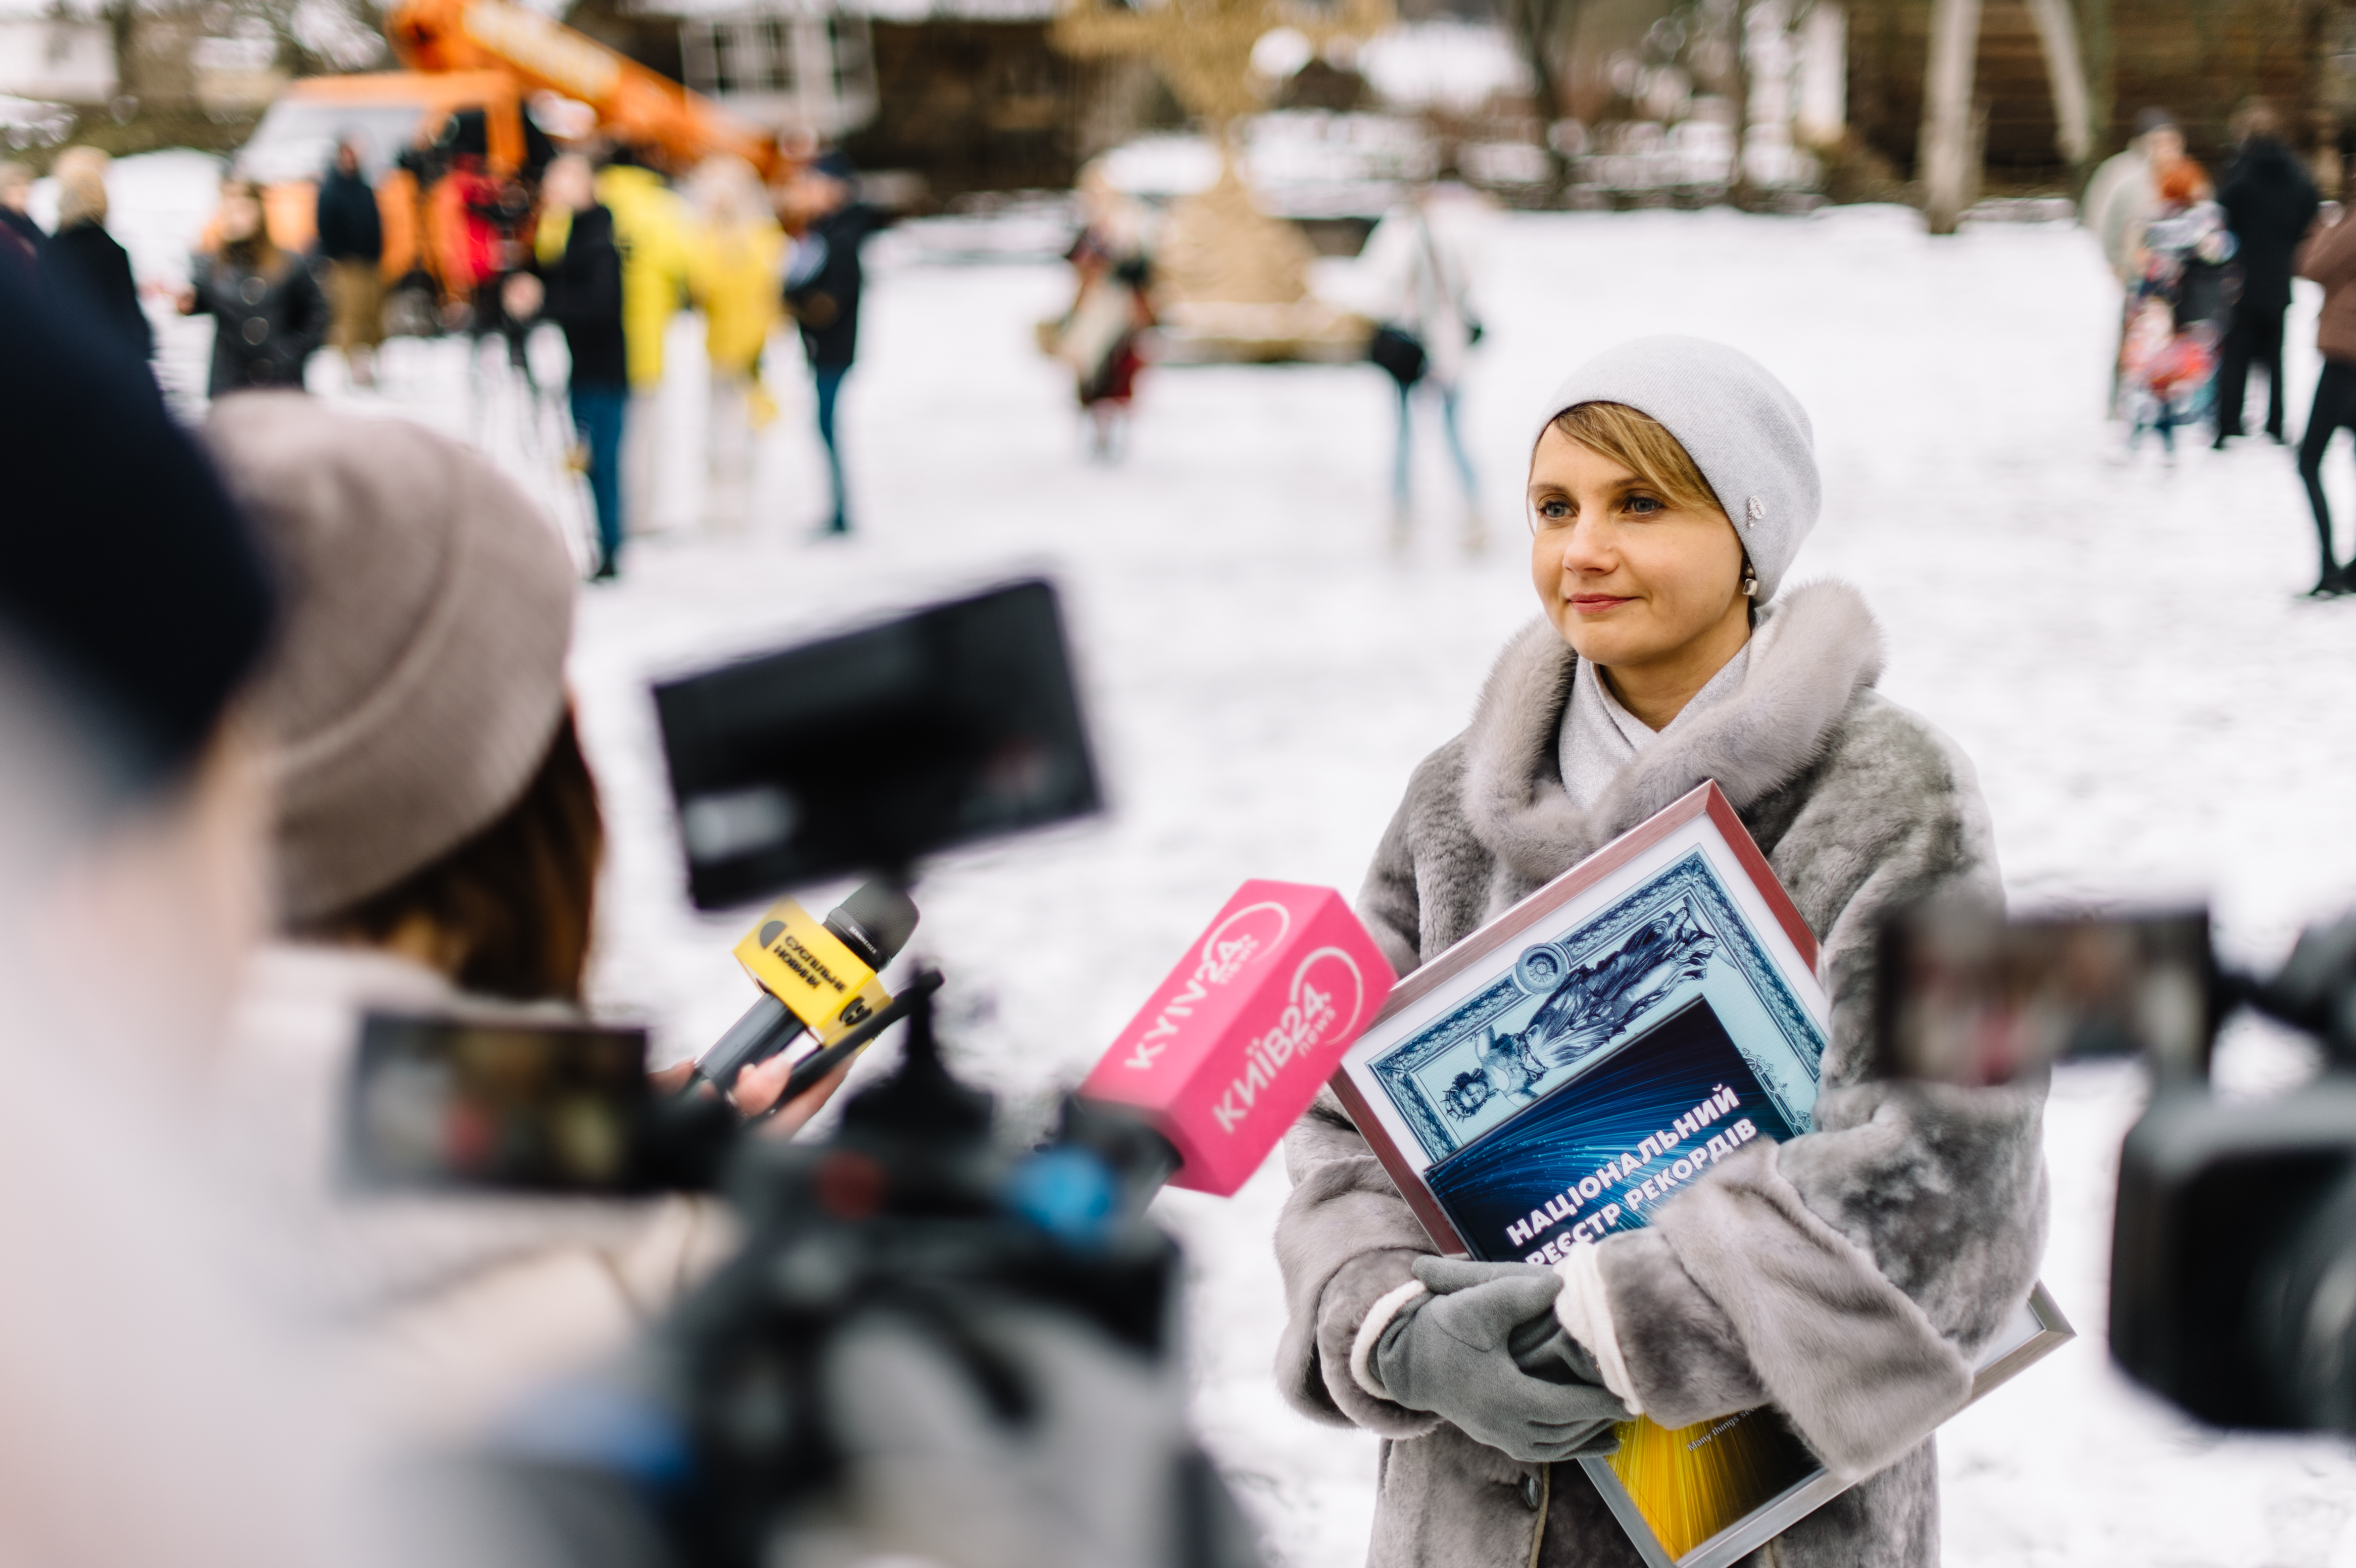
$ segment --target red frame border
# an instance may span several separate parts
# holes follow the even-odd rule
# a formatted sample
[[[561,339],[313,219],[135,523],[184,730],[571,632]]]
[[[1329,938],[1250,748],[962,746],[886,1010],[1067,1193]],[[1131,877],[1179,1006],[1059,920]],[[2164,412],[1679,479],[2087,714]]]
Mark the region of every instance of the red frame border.
[[[1523,898],[1401,980],[1368,1027],[1374,1027],[1520,936],[1549,914],[1697,818],[1707,814],[1810,970],[1819,961],[1818,943],[1736,811],[1714,780],[1706,782]],[[1427,1187],[1406,1161],[1375,1112],[1344,1069],[1337,1068],[1328,1084],[1443,1254],[1470,1251]]]

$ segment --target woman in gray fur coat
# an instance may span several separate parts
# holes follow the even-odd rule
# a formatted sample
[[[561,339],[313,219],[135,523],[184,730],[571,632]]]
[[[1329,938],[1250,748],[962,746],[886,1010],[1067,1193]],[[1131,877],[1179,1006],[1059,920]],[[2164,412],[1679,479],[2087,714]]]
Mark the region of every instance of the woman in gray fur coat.
[[[1535,440],[1529,484],[1533,577],[1546,617],[1508,641],[1463,732],[1421,763],[1376,854],[1359,909],[1402,975],[1705,779],[1724,790],[1820,941],[1833,1026],[1812,1130],[1779,1146],[1760,1139],[1661,1206],[1649,1228],[1581,1244],[1556,1267],[1445,1262],[1329,1091],[1286,1141],[1292,1191],[1276,1231],[1289,1311],[1277,1371],[1289,1400],[1315,1419],[1369,1429],[1384,1438],[1371,1568],[1636,1568],[1641,1561],[1574,1458],[1611,1451],[1612,1423],[1638,1411],[1672,1428],[1772,1403],[1850,1489],[1745,1561],[1819,1568],[1921,1568],[1939,1558],[1933,1428],[1967,1400],[1971,1359],[2029,1294],[2045,1238],[2040,1085],[1973,1091],[1869,1079],[1875,929],[1888,911],[1925,896],[2001,898],[1987,813],[1969,762],[1944,735],[1873,690],[1883,661],[1878,627],[1852,587],[1826,581],[1775,593],[1819,506],[1808,418],[1783,386],[1748,356],[1695,338],[1656,338],[1625,344],[1582,367],[1553,397]]]

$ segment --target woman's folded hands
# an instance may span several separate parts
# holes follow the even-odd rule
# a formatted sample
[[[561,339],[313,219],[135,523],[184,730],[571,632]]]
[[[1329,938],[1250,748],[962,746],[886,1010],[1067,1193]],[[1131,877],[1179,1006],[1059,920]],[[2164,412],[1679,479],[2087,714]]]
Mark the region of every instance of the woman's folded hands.
[[[1549,1269],[1521,1263],[1488,1263],[1428,1257],[1414,1265],[1419,1290],[1403,1294],[1386,1321],[1378,1322],[1363,1359],[1365,1377],[1380,1385],[1375,1391],[1402,1406],[1439,1415],[1480,1442],[1525,1462],[1551,1462],[1614,1451],[1614,1425],[1630,1418],[1630,1412],[1600,1383],[1591,1357],[1561,1327],[1553,1307],[1563,1281]]]

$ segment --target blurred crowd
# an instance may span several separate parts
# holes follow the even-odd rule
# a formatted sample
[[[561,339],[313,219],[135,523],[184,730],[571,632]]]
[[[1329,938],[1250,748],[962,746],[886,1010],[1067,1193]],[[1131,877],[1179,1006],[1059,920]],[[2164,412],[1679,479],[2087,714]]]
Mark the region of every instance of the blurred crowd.
[[[351,388],[372,388],[389,322],[470,336],[478,352],[493,342],[530,397],[562,392],[573,437],[569,461],[586,477],[596,522],[594,576],[614,576],[628,536],[649,526],[658,457],[650,403],[664,378],[666,340],[674,317],[691,307],[704,316],[711,380],[706,521],[726,531],[748,521],[755,432],[776,417],[776,402],[762,380],[773,328],[788,318],[798,327],[831,482],[821,533],[849,533],[852,516],[839,446],[839,394],[856,357],[864,242],[885,220],[858,198],[857,173],[841,155],[800,147],[768,181],[741,156],[712,155],[675,183],[626,144],[562,153],[541,137],[523,167],[495,168],[481,125],[463,117],[383,165],[364,137],[344,137],[315,181],[271,187],[233,169],[201,233],[176,307],[214,324],[207,396],[305,387],[315,354],[327,347],[342,359]],[[61,154],[52,171],[60,193],[54,234],[29,216],[30,170],[0,164],[0,269],[80,312],[147,359],[155,348],[127,253],[106,231],[106,154],[80,146]],[[542,320],[562,329],[570,355],[563,388],[538,387],[525,340]]]
[[[2310,279],[2325,290],[2318,346],[2324,360],[2297,455],[2319,543],[2320,566],[2311,596],[2324,598],[2356,591],[2356,581],[2336,553],[2331,516],[2320,478],[2323,456],[2338,429],[2356,427],[2356,229],[2340,222],[2341,203],[2326,199],[2286,139],[2280,115],[2263,100],[2251,100],[2233,117],[2233,154],[2220,183],[2188,155],[2181,128],[2166,110],[2152,107],[2138,116],[2135,141],[2095,171],[2082,208],[2123,288],[2122,326],[2113,382],[2113,415],[2127,426],[2127,451],[2154,433],[2171,461],[2178,429],[2206,427],[2214,450],[2244,437],[2250,372],[2262,371],[2267,382],[2265,435],[2277,446],[2287,443],[2283,345],[2294,276]]]
[[[378,386],[382,345],[394,333],[465,337],[476,413],[487,394],[517,398],[530,461],[560,465],[558,493],[581,496],[583,569],[594,581],[616,575],[630,538],[655,526],[658,474],[676,474],[658,413],[671,326],[683,309],[701,315],[709,380],[700,455],[702,524],[721,533],[779,521],[756,515],[755,471],[761,434],[777,416],[776,334],[789,322],[798,338],[827,486],[815,537],[850,535],[855,513],[841,429],[844,386],[858,359],[867,241],[888,222],[846,157],[809,142],[788,148],[767,174],[724,152],[684,168],[655,149],[594,138],[566,149],[535,131],[519,166],[499,165],[481,112],[455,114],[410,147],[383,147],[356,130],[341,135],[315,177],[266,183],[232,166],[169,304],[211,324],[207,400],[313,385],[324,357],[356,396]],[[1491,206],[1446,170],[1406,191],[1352,258],[1333,258],[1310,284],[1318,308],[1372,333],[1364,353],[1398,395],[1388,478],[1392,543],[1405,551],[1414,536],[1418,425],[1440,437],[1462,547],[1478,553],[1489,536],[1475,470],[1459,424],[1460,390],[1484,329],[1474,299],[1472,217]],[[1167,214],[1119,188],[1102,158],[1077,177],[1070,305],[1038,328],[1040,349],[1069,374],[1087,456],[1111,464],[1128,451],[1139,384],[1153,357],[1164,283],[1155,256]],[[102,326],[144,359],[157,347],[127,254],[106,230],[106,154],[77,146],[57,159],[58,231],[47,234],[29,216],[30,172],[0,163],[0,263]],[[562,334],[564,356],[527,351],[543,325]]]

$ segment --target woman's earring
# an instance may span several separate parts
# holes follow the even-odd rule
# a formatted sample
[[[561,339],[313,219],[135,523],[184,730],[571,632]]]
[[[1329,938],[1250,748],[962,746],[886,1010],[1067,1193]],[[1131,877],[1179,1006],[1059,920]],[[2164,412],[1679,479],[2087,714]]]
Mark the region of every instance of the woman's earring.
[[[1755,568],[1746,563],[1740,588],[1740,593],[1747,597],[1755,596],[1758,589],[1758,583]]]

